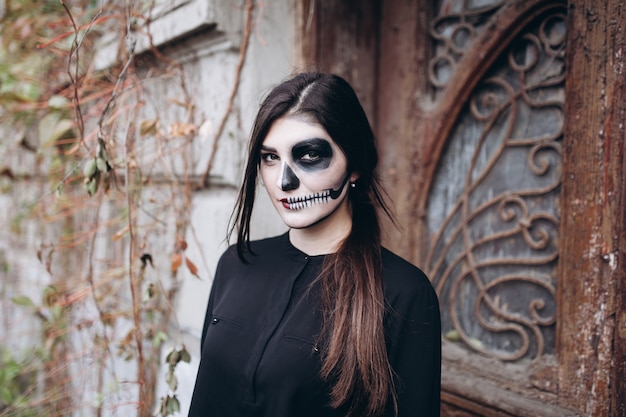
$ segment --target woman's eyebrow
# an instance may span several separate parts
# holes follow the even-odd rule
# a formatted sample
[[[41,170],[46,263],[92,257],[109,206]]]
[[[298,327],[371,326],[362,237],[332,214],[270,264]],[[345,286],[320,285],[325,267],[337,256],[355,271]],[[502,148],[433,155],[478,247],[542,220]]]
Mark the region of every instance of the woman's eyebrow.
[[[261,149],[262,151],[275,152],[276,152],[276,149],[274,148],[263,145],[262,144]]]

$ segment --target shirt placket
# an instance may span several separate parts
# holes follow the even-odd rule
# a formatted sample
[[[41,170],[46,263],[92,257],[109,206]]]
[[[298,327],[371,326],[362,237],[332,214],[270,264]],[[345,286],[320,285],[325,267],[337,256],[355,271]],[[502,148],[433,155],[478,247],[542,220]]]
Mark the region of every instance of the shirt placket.
[[[264,329],[259,335],[251,352],[246,369],[245,374],[246,389],[244,394],[245,402],[245,406],[249,408],[256,408],[257,404],[255,377],[258,368],[266,351],[266,347],[282,321],[289,305],[295,282],[304,269],[308,262],[308,257],[304,256],[296,258],[290,258],[288,267],[277,266],[276,276],[271,280],[274,285],[278,285],[280,289],[275,300],[269,300],[265,321]]]

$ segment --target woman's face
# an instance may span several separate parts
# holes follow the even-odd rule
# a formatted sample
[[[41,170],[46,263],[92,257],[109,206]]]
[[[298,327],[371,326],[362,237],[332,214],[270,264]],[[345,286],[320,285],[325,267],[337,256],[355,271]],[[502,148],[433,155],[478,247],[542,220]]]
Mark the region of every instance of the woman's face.
[[[274,206],[285,223],[290,228],[301,229],[316,225],[334,218],[349,215],[347,195],[347,183],[351,179],[347,164],[347,160],[343,152],[320,124],[303,120],[302,118],[284,117],[274,121],[262,144],[259,170],[263,183]]]

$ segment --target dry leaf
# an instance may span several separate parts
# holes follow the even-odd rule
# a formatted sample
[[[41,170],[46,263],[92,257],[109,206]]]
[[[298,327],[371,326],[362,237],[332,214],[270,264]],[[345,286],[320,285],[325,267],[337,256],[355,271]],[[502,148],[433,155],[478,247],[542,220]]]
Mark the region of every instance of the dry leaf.
[[[195,132],[197,128],[193,124],[177,122],[170,125],[169,128],[169,132],[170,136],[175,137],[185,137]]]
[[[198,269],[192,261],[187,258],[185,258],[185,262],[187,267],[191,274],[198,278],[200,278],[198,275]]]
[[[182,255],[179,253],[172,255],[171,267],[171,271],[174,272],[178,270],[182,263]]]
[[[145,120],[141,122],[140,127],[140,135],[143,136],[150,135],[154,135],[157,133],[158,129],[158,119],[152,119],[150,120]]]

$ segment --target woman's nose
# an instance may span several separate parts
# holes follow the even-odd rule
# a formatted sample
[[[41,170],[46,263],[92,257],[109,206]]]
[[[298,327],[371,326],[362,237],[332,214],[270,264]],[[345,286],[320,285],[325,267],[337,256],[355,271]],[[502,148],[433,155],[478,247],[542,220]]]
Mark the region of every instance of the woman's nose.
[[[281,190],[286,191],[293,190],[298,188],[300,183],[299,179],[289,165],[285,163],[283,166],[282,175],[280,181],[280,186]]]

